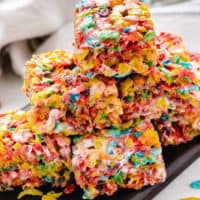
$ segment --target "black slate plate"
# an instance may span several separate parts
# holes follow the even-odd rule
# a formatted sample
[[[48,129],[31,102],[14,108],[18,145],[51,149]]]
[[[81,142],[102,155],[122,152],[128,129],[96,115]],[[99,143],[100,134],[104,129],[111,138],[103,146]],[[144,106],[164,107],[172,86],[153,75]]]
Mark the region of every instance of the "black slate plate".
[[[94,200],[146,200],[150,200],[163,189],[174,179],[186,168],[193,162],[198,158],[200,157],[200,136],[192,141],[187,143],[188,144],[183,144],[176,147],[172,146],[166,147],[163,148],[163,154],[167,170],[167,179],[165,183],[159,184],[152,187],[147,187],[142,190],[138,191],[130,190],[121,190],[111,197],[102,196]],[[16,191],[12,192],[8,192],[0,193],[0,200],[17,200],[17,195],[21,191],[17,189]],[[76,190],[73,194],[69,195],[63,195],[63,197],[59,199],[62,200],[81,200],[82,193],[80,189]],[[37,200],[41,198],[27,196],[22,199],[25,200]],[[45,188],[42,190],[46,191],[51,190],[51,188]],[[23,109],[25,110],[29,107],[25,107]]]

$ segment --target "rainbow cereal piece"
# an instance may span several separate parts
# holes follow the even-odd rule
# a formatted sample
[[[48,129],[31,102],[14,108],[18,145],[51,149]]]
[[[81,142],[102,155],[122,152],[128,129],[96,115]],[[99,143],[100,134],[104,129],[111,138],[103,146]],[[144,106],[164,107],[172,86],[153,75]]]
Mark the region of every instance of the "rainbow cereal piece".
[[[151,123],[146,121],[143,121],[134,128],[118,129],[105,129],[96,134],[83,136],[73,138],[74,142],[72,160],[72,166],[75,176],[76,183],[84,190],[83,199],[92,199],[100,195],[105,194],[109,196],[116,192],[119,188],[140,189],[147,185],[153,185],[164,181],[166,174],[161,152],[161,145],[159,139],[158,134],[154,129]]]
[[[47,185],[53,187],[57,187],[65,189],[70,185],[71,177],[71,157],[70,138],[58,134],[48,135],[43,135],[36,133],[32,131],[33,124],[27,120],[29,115],[28,112],[20,111],[13,112],[2,114],[0,114],[0,138],[1,136],[0,145],[0,191],[10,190],[14,187],[33,188]]]
[[[86,73],[92,72],[94,74],[102,74],[106,76],[119,78],[127,76],[133,72],[145,75],[149,73],[149,67],[156,65],[156,56],[155,39],[156,35],[154,31],[153,22],[151,18],[149,8],[143,3],[138,0],[135,1],[131,0],[82,0],[76,5],[75,16],[75,61],[80,67],[81,72]]]

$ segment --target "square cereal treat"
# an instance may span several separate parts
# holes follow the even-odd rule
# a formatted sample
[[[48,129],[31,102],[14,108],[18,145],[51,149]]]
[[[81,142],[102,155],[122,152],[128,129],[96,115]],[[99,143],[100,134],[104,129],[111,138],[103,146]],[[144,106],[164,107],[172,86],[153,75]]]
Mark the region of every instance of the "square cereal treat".
[[[117,81],[113,78],[107,78],[103,76],[95,76],[91,73],[84,75],[79,72],[79,68],[74,63],[71,57],[73,56],[62,50],[56,50],[54,51],[34,56],[27,64],[27,71],[24,85],[24,89],[30,97],[31,105],[30,115],[29,117],[33,122],[35,124],[34,129],[36,132],[52,134],[54,132],[61,132],[67,135],[74,135],[92,132],[94,128],[100,129],[114,125],[120,125],[121,121],[120,117],[123,113],[121,102],[118,96]],[[42,69],[40,65],[44,66]]]
[[[148,7],[143,3],[138,0],[135,1],[131,0],[82,0],[76,5],[75,16],[75,61],[80,67],[81,72],[85,73],[92,72],[96,74],[102,74],[109,77],[113,76],[117,78],[127,76],[133,71],[140,74],[149,74],[149,67],[156,65],[156,56],[155,39],[156,35],[154,31],[153,21],[152,21]]]
[[[60,187],[67,190],[68,187],[71,186],[71,157],[70,138],[57,134],[47,135],[43,135],[36,133],[32,131],[33,124],[28,121],[28,117],[29,113],[22,111],[13,112],[2,114],[0,114],[0,135],[1,139],[0,144],[0,191],[10,190],[15,187],[30,188],[45,186],[45,185],[53,187]]]
[[[156,41],[158,56],[158,69],[160,72],[160,79],[162,80],[159,85],[160,95],[165,95],[168,100],[168,111],[163,113],[159,120],[155,120],[155,124],[160,133],[161,139],[164,145],[177,145],[191,140],[200,134],[200,128],[199,124],[200,118],[200,100],[199,96],[200,88],[200,67],[198,59],[199,58],[198,53],[191,53],[185,49],[183,42],[181,37],[172,34],[166,33],[162,33],[157,37]]]
[[[140,189],[147,185],[153,185],[164,181],[166,176],[164,163],[162,158],[161,149],[161,145],[159,139],[158,134],[154,129],[151,123],[147,121],[142,121],[133,128],[117,129],[105,129],[96,134],[74,137],[73,153],[72,158],[72,166],[75,176],[76,183],[84,190],[83,198],[88,199],[92,199],[100,195],[106,194],[107,195],[111,195],[116,192],[119,188]]]
[[[154,120],[154,124],[157,130],[159,131],[161,140],[164,145],[179,145],[177,144],[185,143],[193,139],[197,136],[200,135],[200,106],[199,91],[193,91],[192,94],[188,92],[189,93],[186,92],[188,88],[184,88],[184,94],[177,95],[173,96],[171,95],[167,96],[168,102],[168,110],[167,112],[163,112],[160,118],[161,119],[156,119]],[[169,89],[172,90],[172,88]]]

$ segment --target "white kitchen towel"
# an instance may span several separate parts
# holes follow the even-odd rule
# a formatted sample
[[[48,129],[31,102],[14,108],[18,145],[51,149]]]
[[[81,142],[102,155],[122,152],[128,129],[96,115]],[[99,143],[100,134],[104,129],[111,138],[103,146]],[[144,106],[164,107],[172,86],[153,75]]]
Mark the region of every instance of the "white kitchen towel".
[[[25,62],[30,59],[32,55],[32,51],[30,49],[26,40],[22,40],[24,41],[19,41],[11,44],[11,45],[8,46],[7,51],[7,53],[8,51],[10,56],[11,62],[11,64],[14,71],[17,75],[21,76],[21,78],[24,78],[25,72]]]
[[[23,42],[18,43],[17,41],[25,40],[46,35],[52,33],[56,31],[65,24],[73,20],[74,7],[78,0],[0,0],[0,50],[6,45],[11,44],[17,42],[16,46],[12,46],[9,48],[11,51],[11,57],[15,59],[12,62],[15,68],[20,68],[15,71],[19,74],[23,76],[23,71],[20,66],[16,67],[18,61],[15,60],[19,58],[19,63],[21,63],[23,59],[21,58],[26,58],[28,54],[26,44]],[[0,75],[1,73],[1,63],[0,65]],[[19,46],[19,52],[16,51]],[[24,55],[21,54],[24,52]]]
[[[27,39],[36,37],[48,34],[55,31],[65,23],[73,18],[73,14],[74,6],[77,0],[4,0],[0,0],[0,48],[7,44],[15,41]]]
[[[67,23],[57,31],[54,33],[34,52],[31,51],[26,40],[17,42],[11,44],[7,47],[7,51],[9,52],[12,64],[13,69],[15,73],[19,75],[23,78],[24,77],[25,69],[25,62],[32,56],[32,52],[34,54],[42,53],[56,49],[66,49],[70,51],[73,51],[72,43],[74,36],[73,26],[73,22],[72,21],[69,23]]]

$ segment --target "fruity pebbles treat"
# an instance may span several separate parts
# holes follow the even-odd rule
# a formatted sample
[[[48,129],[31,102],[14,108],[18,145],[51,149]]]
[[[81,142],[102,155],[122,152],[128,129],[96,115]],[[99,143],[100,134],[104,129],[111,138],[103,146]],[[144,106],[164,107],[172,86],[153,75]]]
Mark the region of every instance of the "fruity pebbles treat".
[[[156,56],[155,39],[156,35],[154,31],[153,22],[151,18],[149,8],[143,3],[138,0],[135,1],[131,0],[82,0],[76,5],[75,16],[75,61],[80,67],[81,72],[86,73],[91,72],[95,74],[102,74],[109,77],[113,76],[117,78],[125,77],[134,72],[145,75],[149,73],[149,67],[156,65]]]
[[[120,116],[123,112],[121,102],[118,96],[118,90],[116,84],[116,80],[113,78],[107,78],[103,76],[98,76],[94,77],[91,73],[84,75],[79,72],[79,68],[73,63],[72,56],[62,50],[57,50],[51,52],[33,56],[33,57],[27,64],[26,78],[24,85],[24,89],[30,97],[31,103],[31,113],[30,117],[35,124],[34,129],[37,132],[44,133],[61,132],[67,135],[74,135],[92,132],[94,128],[100,129],[114,125],[118,125],[121,123]],[[42,70],[40,65],[43,65]]]
[[[49,52],[33,56],[26,64],[26,71],[23,89],[26,94],[30,99],[30,108],[31,106],[30,117],[35,125],[34,128],[36,132],[44,133],[51,133],[56,130],[54,130],[56,121],[62,120],[65,116],[66,110],[65,105],[62,98],[64,93],[67,89],[65,85],[65,75],[71,72],[75,67],[72,54],[69,53],[63,50],[54,50]]]
[[[200,119],[200,66],[198,62],[198,54],[192,54],[187,51],[184,46],[181,37],[172,34],[162,33],[158,36],[156,43],[158,50],[158,69],[160,72],[161,81],[162,80],[158,86],[159,86],[160,95],[165,95],[168,100],[168,111],[163,113],[160,119],[155,123],[160,133],[162,142],[166,145],[170,144],[175,145],[186,142],[193,139],[196,136],[200,134],[200,125],[199,127]]]
[[[1,136],[0,145],[0,191],[10,190],[14,187],[33,188],[47,185],[53,187],[60,187],[66,190],[66,193],[70,184],[71,178],[71,156],[70,139],[61,135],[56,134],[50,135],[43,135],[36,133],[32,131],[33,124],[27,120],[29,113],[22,111],[13,112],[2,114],[0,114],[0,138]]]
[[[72,166],[75,176],[76,183],[84,190],[83,199],[92,199],[99,195],[111,195],[116,192],[119,188],[140,189],[144,186],[151,185],[164,181],[166,176],[164,164],[161,153],[161,145],[159,139],[158,134],[154,129],[151,123],[147,121],[142,121],[133,128],[119,129],[105,129],[96,134],[82,136],[74,138],[74,142],[72,160]]]

